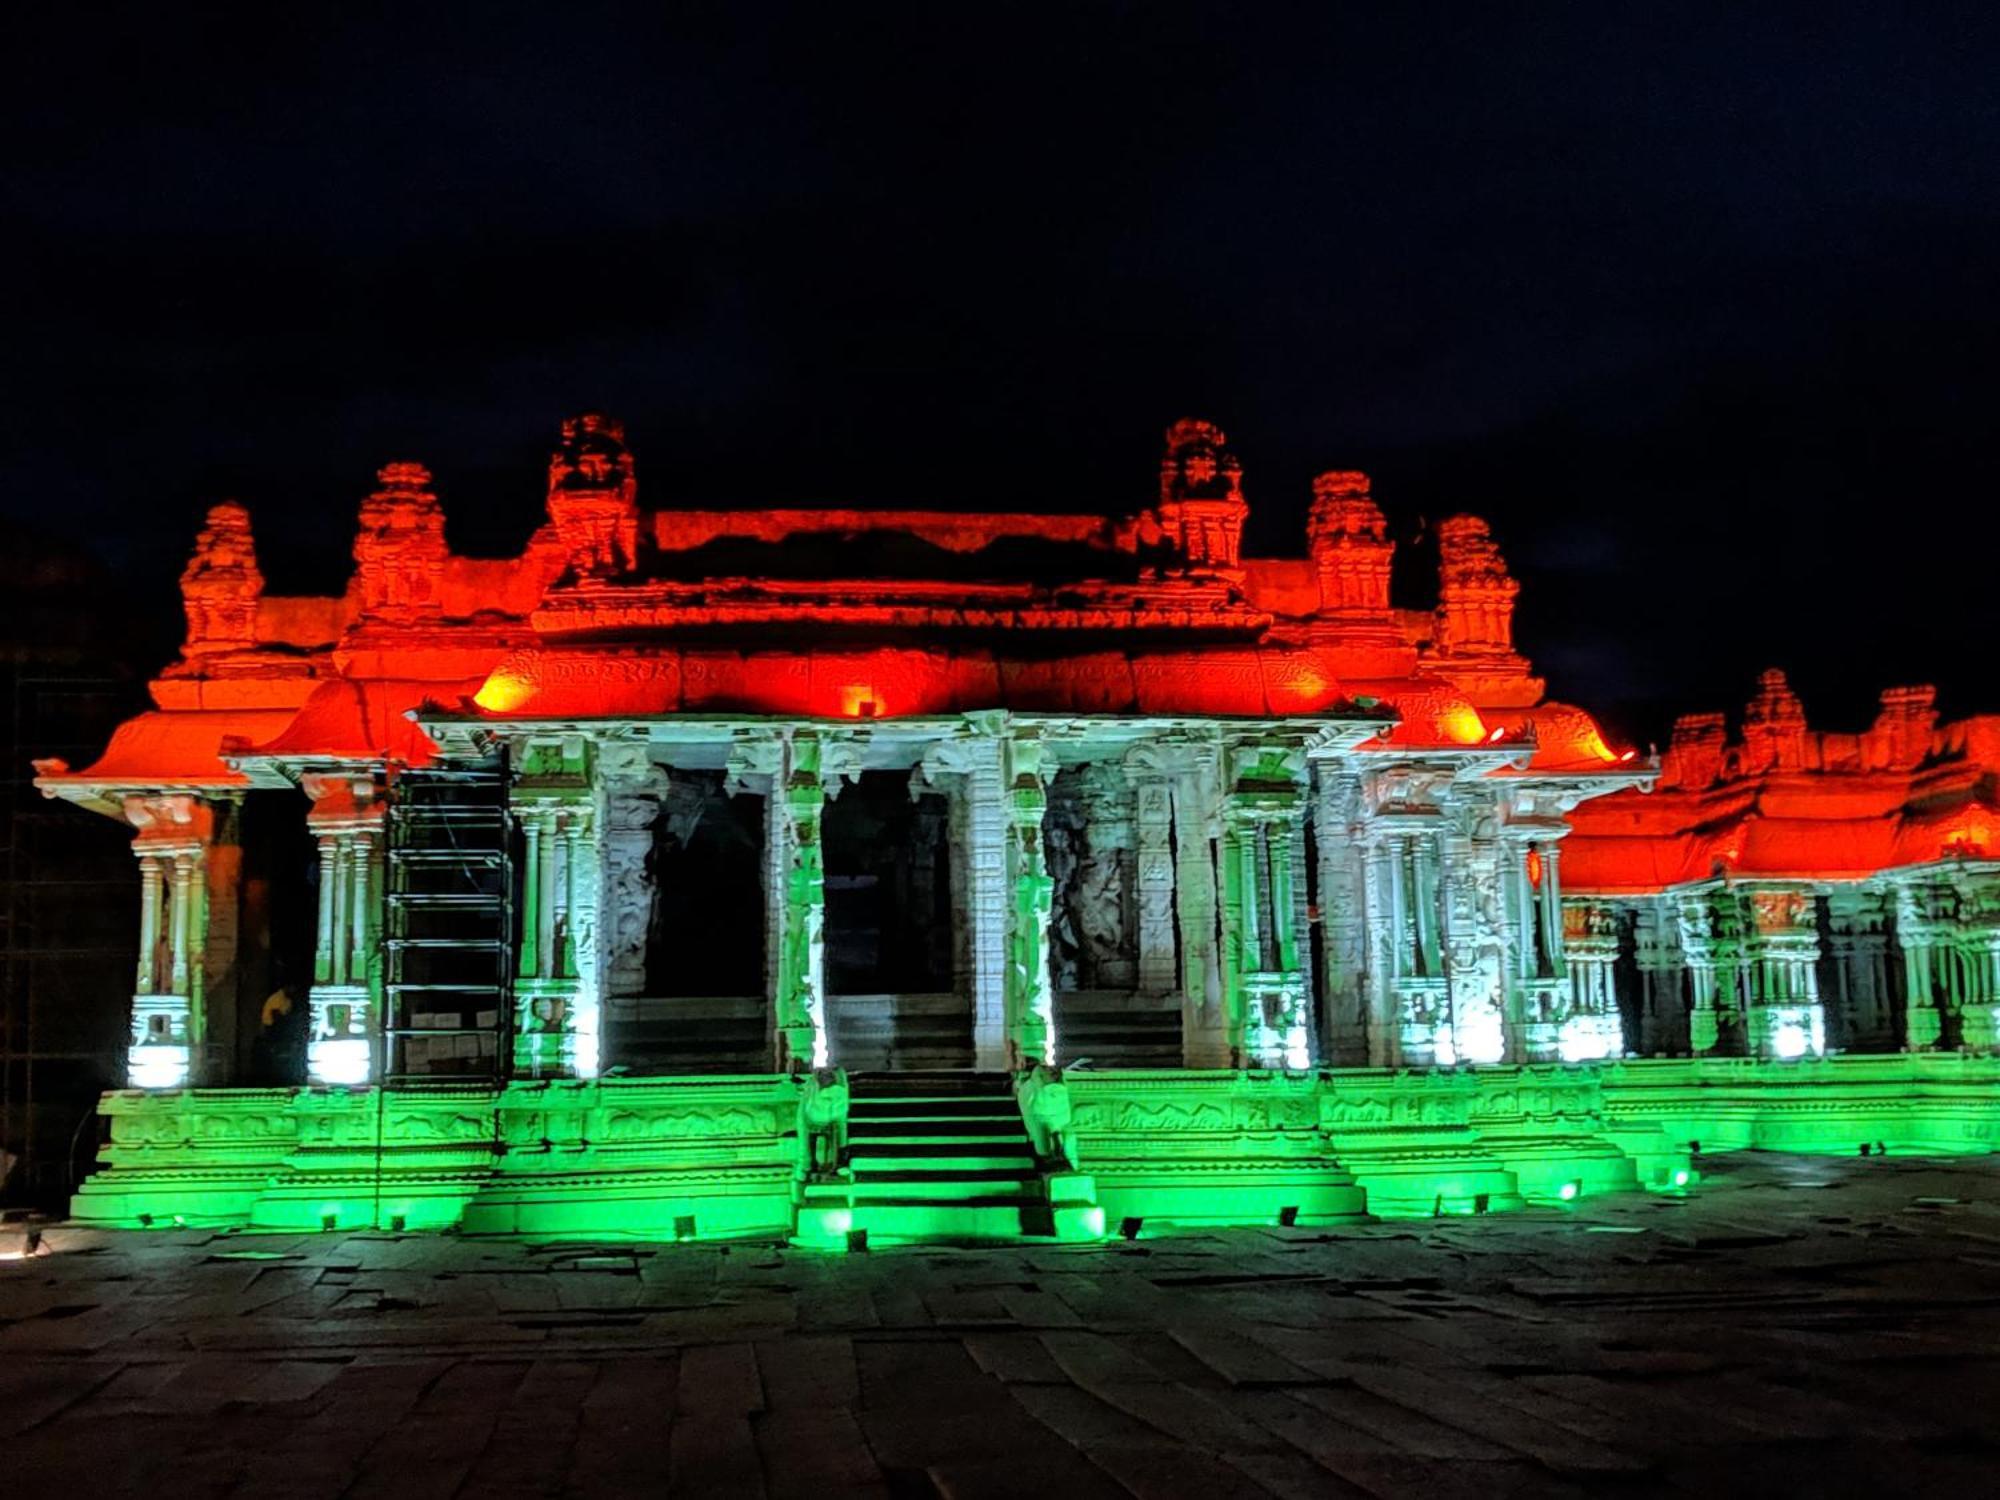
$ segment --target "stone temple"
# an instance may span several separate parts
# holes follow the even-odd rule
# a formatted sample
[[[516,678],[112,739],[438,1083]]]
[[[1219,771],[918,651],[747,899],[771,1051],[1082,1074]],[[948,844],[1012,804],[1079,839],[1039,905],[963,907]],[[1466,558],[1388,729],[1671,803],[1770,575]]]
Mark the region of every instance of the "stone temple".
[[[216,505],[183,574],[187,643],[94,765],[38,762],[43,791],[131,825],[139,892],[128,1086],[103,1100],[113,1133],[73,1212],[98,1224],[425,1228],[545,1236],[1090,1238],[1130,1223],[1341,1222],[1371,1215],[1479,1213],[1615,1190],[1689,1191],[1705,1150],[1988,1151],[2000,1126],[2000,716],[1940,724],[1928,688],[1895,688],[1860,734],[1816,733],[1780,673],[1767,673],[1733,740],[1720,714],[1683,718],[1662,758],[1608,743],[1587,712],[1552,701],[1511,639],[1517,587],[1484,521],[1443,520],[1434,608],[1393,603],[1389,530],[1362,473],[1318,477],[1302,556],[1246,558],[1243,467],[1213,424],[1170,427],[1156,492],[1105,513],[643,509],[621,424],[594,414],[563,423],[547,477],[547,521],[514,559],[454,556],[427,470],[395,462],[361,503],[352,582],[339,598],[267,594],[246,508]]]

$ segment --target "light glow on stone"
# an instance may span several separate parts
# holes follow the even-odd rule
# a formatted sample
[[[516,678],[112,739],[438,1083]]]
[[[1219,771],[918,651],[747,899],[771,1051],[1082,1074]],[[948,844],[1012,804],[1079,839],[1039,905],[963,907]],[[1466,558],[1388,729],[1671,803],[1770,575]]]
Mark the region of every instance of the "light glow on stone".
[[[1581,1183],[1575,1179],[1563,1182],[1558,1190],[1558,1195],[1561,1200],[1566,1202],[1575,1200],[1579,1196],[1581,1189]]]
[[[1773,1033],[1772,1046],[1774,1055],[1781,1060],[1793,1060],[1805,1056],[1812,1051],[1811,1037],[1806,1028],[1794,1022],[1787,1022],[1777,1027]]]
[[[311,1082],[320,1085],[350,1087],[366,1085],[370,1081],[371,1059],[370,1042],[365,1038],[323,1038],[312,1041],[308,1047],[308,1076]]]
[[[131,1087],[151,1091],[180,1089],[187,1085],[189,1073],[188,1050],[184,1044],[154,1044],[131,1047],[128,1060],[128,1078]]]
[[[1479,1064],[1498,1064],[1504,1056],[1504,1028],[1498,1011],[1490,1005],[1467,1005],[1453,1029],[1453,1039],[1458,1061]]]

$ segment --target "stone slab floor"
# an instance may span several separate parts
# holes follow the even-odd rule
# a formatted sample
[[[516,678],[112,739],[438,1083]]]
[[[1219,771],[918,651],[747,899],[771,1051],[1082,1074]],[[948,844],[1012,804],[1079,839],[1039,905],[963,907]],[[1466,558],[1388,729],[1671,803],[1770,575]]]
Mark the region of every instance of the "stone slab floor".
[[[334,1496],[1203,1496],[1913,1495],[2000,1494],[2000,1158],[1959,1161],[1714,1158],[1692,1199],[1608,1198],[1568,1211],[1346,1230],[1246,1229],[1081,1248],[903,1249],[840,1257],[765,1246],[527,1246],[419,1236],[49,1232],[47,1254],[0,1265],[0,1474],[15,1495]]]

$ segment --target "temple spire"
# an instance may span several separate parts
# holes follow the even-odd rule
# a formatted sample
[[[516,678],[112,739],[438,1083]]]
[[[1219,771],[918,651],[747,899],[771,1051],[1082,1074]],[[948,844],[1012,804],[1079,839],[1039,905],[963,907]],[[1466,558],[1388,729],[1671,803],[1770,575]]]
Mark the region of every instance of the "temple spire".
[[[560,441],[550,460],[547,506],[573,573],[579,580],[602,578],[632,571],[637,559],[638,514],[633,456],[626,444],[623,424],[610,416],[591,412],[563,421]]]
[[[363,501],[360,510],[360,527],[354,547],[363,615],[371,617],[406,621],[438,612],[443,571],[448,555],[442,508],[431,487],[432,475],[421,463],[403,461],[387,464],[378,473],[378,488]]]
[[[257,643],[257,612],[265,581],[257,564],[249,510],[237,502],[226,501],[211,507],[180,582],[188,624],[184,656],[252,649]]]
[[[1239,565],[1242,529],[1249,510],[1243,496],[1241,463],[1228,448],[1226,434],[1211,422],[1182,418],[1166,431],[1157,514],[1164,535],[1191,567],[1202,569],[1234,569]]]

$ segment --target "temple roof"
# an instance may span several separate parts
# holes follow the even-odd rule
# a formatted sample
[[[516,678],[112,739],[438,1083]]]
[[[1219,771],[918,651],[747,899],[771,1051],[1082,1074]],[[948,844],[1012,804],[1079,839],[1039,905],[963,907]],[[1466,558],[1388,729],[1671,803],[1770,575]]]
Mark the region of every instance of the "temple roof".
[[[1782,673],[1765,673],[1733,740],[1720,714],[1686,715],[1678,722],[1656,786],[1649,793],[1620,793],[1578,808],[1564,854],[1565,888],[1573,893],[1627,894],[1720,878],[1751,880],[1858,880],[1891,869],[2000,854],[2000,716],[1939,725],[1930,687],[1888,689],[1875,725],[1857,735],[1813,732]]]
[[[339,598],[269,597],[256,560],[251,510],[232,501],[213,508],[183,577],[189,629],[182,655],[153,685],[159,710],[125,726],[96,766],[44,774],[51,792],[67,779],[246,783],[235,765],[363,759],[421,762],[434,749],[409,718],[419,708],[516,722],[712,713],[847,718],[985,711],[1238,718],[1394,720],[1367,748],[1388,752],[1510,744],[1536,769],[1595,771],[1628,763],[1581,710],[1550,703],[1510,638],[1516,587],[1484,522],[1459,516],[1440,525],[1439,604],[1428,611],[1395,608],[1388,593],[1393,542],[1364,475],[1336,470],[1316,481],[1306,548],[1290,558],[1243,557],[1244,468],[1214,424],[1182,420],[1169,429],[1155,495],[1104,514],[831,508],[641,510],[633,455],[617,422],[594,414],[565,422],[548,470],[547,520],[514,559],[461,559],[446,544],[443,504],[421,464],[387,464],[361,504],[352,583]]]

